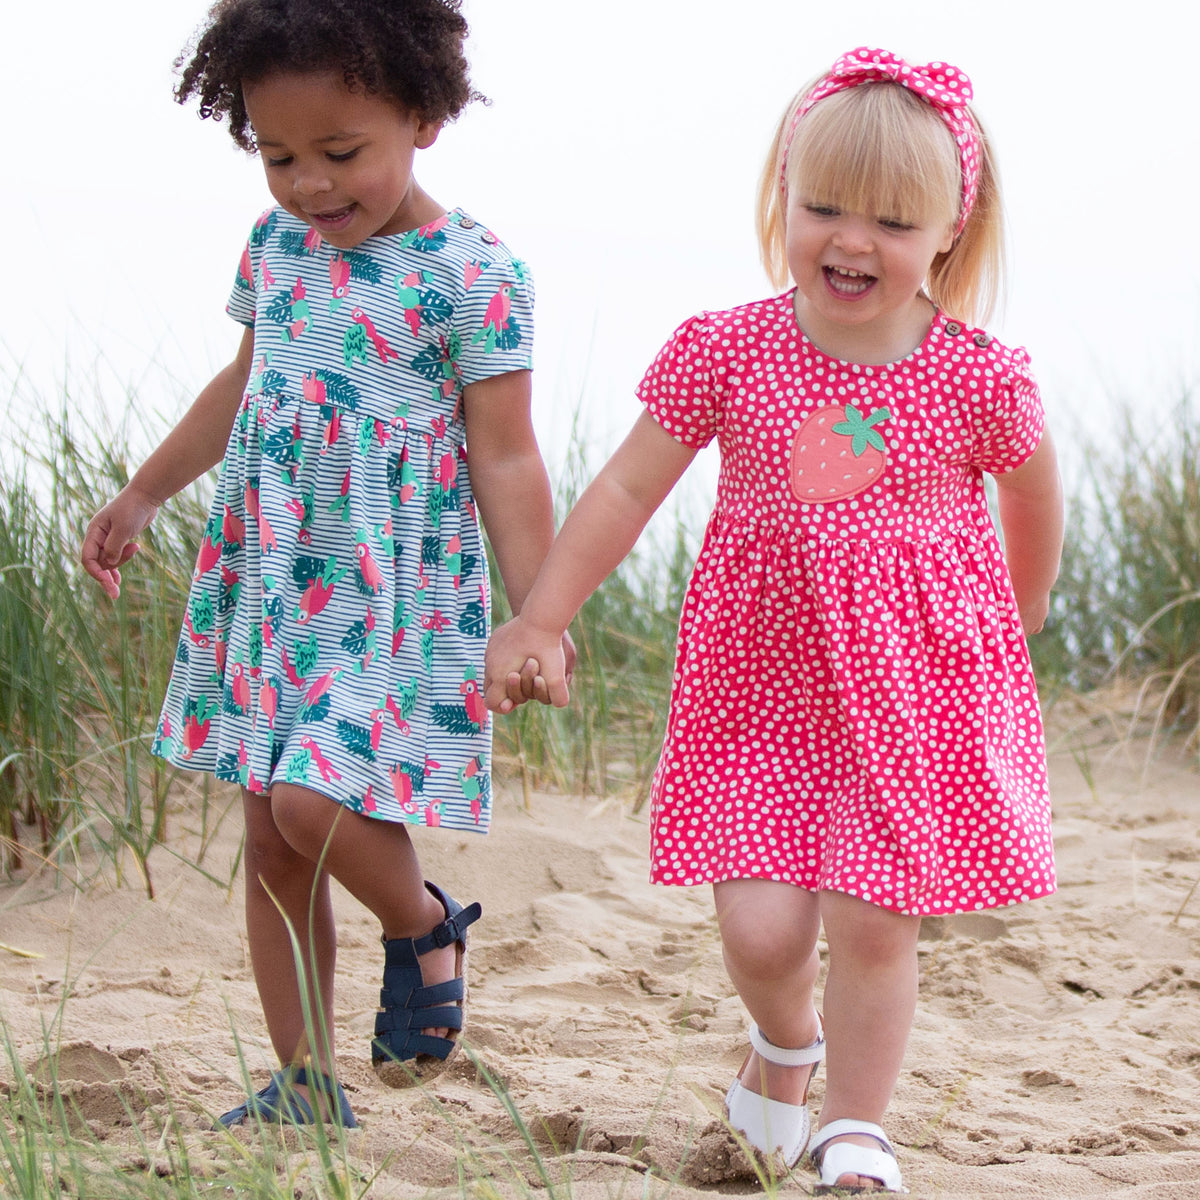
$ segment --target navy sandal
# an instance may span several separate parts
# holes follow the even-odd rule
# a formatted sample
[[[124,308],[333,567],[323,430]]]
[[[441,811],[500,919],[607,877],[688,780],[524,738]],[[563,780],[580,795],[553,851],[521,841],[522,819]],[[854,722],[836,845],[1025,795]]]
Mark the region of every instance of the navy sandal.
[[[239,1126],[251,1116],[267,1122],[306,1125],[317,1124],[313,1109],[307,1099],[294,1090],[295,1085],[307,1087],[311,1092],[323,1094],[328,1101],[329,1119],[345,1128],[357,1128],[357,1123],[341,1085],[321,1072],[304,1067],[286,1066],[271,1075],[269,1083],[241,1105],[220,1116],[214,1128]]]
[[[482,910],[478,901],[465,908],[432,883],[426,882],[426,889],[441,902],[447,917],[428,934],[418,938],[382,939],[385,950],[383,982],[372,1045],[372,1064],[381,1081],[393,1087],[406,1087],[426,1082],[443,1072],[459,1047],[466,1006],[467,927],[480,918]],[[425,987],[418,958],[430,950],[457,945],[456,978]],[[454,1031],[455,1037],[434,1036],[423,1031],[441,1027]]]

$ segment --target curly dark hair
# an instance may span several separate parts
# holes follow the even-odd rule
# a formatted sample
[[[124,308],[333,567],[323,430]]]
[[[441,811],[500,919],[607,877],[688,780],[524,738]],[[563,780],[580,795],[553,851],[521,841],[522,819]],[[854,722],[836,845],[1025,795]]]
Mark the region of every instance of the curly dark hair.
[[[462,0],[217,0],[193,44],[174,63],[181,75],[174,96],[181,105],[196,96],[201,117],[227,121],[236,144],[251,153],[257,150],[242,97],[242,82],[259,80],[275,72],[340,71],[348,87],[391,98],[428,121],[452,121],[470,101],[483,98],[470,87],[463,45],[468,26],[460,11]]]

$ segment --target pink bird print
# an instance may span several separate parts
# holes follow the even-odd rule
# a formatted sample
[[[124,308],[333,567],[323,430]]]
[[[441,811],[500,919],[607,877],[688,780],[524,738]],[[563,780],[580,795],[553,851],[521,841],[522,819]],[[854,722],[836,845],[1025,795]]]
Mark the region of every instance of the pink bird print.
[[[447,422],[445,417],[439,414],[431,419],[431,426],[437,438],[441,439],[445,437],[447,428]]]
[[[259,696],[259,708],[266,718],[268,727],[273,729],[278,706],[279,691],[274,679],[267,679],[261,686]]]
[[[309,325],[310,309],[306,298],[307,292],[301,277],[297,277],[296,281],[291,290],[291,314],[292,320],[284,332],[283,336],[286,341],[293,341],[299,338]]]
[[[265,795],[267,791],[266,787],[262,783],[254,774],[252,770],[248,770],[245,783],[247,790],[253,794],[258,795]]]
[[[262,280],[264,289],[273,287],[276,281],[268,265],[264,260],[261,267]]]
[[[297,622],[303,624],[325,609],[332,596],[335,584],[347,573],[346,569],[337,569],[336,557],[332,557],[326,561],[321,576],[313,579],[302,594],[293,615]]]
[[[483,332],[491,331],[491,338],[495,338],[507,328],[511,311],[511,299],[513,288],[512,283],[503,283],[490,300],[484,314]]]
[[[204,745],[208,736],[210,725],[208,720],[201,722],[194,716],[190,716],[184,720],[183,741],[183,758],[189,758]]]
[[[331,312],[337,309],[348,294],[351,272],[350,263],[339,254],[330,260],[328,267],[332,291],[329,307]]]
[[[362,326],[373,345],[381,361],[385,364],[390,360],[399,360],[399,355],[389,344],[384,336],[378,332],[372,321],[362,309],[356,307],[352,312],[352,318],[354,322]]]
[[[408,444],[404,444],[401,450],[399,458],[399,476],[400,480],[399,493],[399,500],[401,504],[407,504],[414,496],[418,490],[416,471],[411,467]]]
[[[482,728],[486,722],[487,712],[482,693],[473,670],[469,668],[463,682],[460,686],[460,692],[464,697],[464,706],[468,719],[477,726]]]
[[[236,546],[242,545],[245,540],[245,524],[233,511],[227,503],[224,508],[224,514],[222,524],[222,537],[225,543]]]
[[[243,493],[244,506],[248,516],[257,522],[261,518],[260,495],[255,476],[255,479],[248,479],[245,485]]]
[[[205,744],[210,730],[210,719],[217,706],[208,702],[207,697],[201,696],[198,702],[198,710],[185,718],[182,737],[184,749],[183,757],[188,758]]]
[[[260,548],[264,554],[269,554],[277,549],[278,543],[273,529],[265,515],[260,513],[258,520],[260,539]]]
[[[392,782],[393,794],[401,810],[410,815],[415,814],[417,810],[416,804],[412,802],[413,786],[412,779],[399,763],[389,766],[389,774]]]
[[[199,648],[208,648],[211,644],[211,640],[207,635],[197,632],[194,627],[189,609],[185,608],[183,620],[184,628],[191,642]]]
[[[439,610],[435,609],[431,614],[422,613],[419,618],[421,626],[426,629],[436,632],[441,632],[450,626],[450,620],[443,614]]]
[[[373,786],[369,784],[363,798],[363,810],[368,813],[373,813],[377,811],[377,802],[373,790]]]
[[[472,285],[480,276],[485,268],[490,264],[480,261],[469,261],[463,267],[464,288],[469,289]]]
[[[416,270],[403,277],[396,277],[396,287],[398,299],[402,309],[402,315],[414,337],[419,335],[423,310],[421,286],[432,282],[434,277],[430,271]]]
[[[302,378],[302,394],[305,400],[323,406],[328,405],[326,383],[319,378],[314,370],[305,374]]]
[[[216,565],[220,560],[222,548],[222,539],[221,535],[214,536],[206,533],[199,550],[193,579],[199,579]]]
[[[440,458],[435,477],[436,482],[443,492],[452,491],[456,476],[456,463],[454,457],[451,453],[445,453]]]
[[[365,586],[369,588],[375,595],[379,595],[384,589],[384,579],[379,567],[371,553],[369,545],[367,532],[363,529],[359,529],[355,536],[355,552],[358,559],[359,570]]]
[[[427,805],[424,810],[425,823],[427,826],[436,827],[440,826],[442,801],[434,801]]]
[[[213,645],[214,658],[218,675],[223,678],[225,670],[225,666],[227,650],[227,644],[225,636],[218,632],[214,638]]]
[[[249,710],[251,703],[251,696],[249,683],[244,664],[238,661],[233,664],[232,671],[231,691],[233,702],[243,714]]]
[[[442,551],[443,560],[448,573],[451,575],[455,589],[459,588],[462,571],[462,544],[461,537],[455,533],[447,542]]]
[[[360,660],[355,666],[355,671],[360,674],[366,672],[374,658],[377,650],[377,641],[375,633],[376,619],[373,611],[368,604],[363,619],[364,634],[363,639],[365,650]]]
[[[238,273],[240,281],[249,289],[253,289],[254,284],[252,263],[249,244],[247,243],[244,248],[239,263]]]
[[[321,675],[309,688],[304,699],[304,706],[309,707],[315,706],[321,698],[327,693],[334,683],[343,673],[342,668],[335,668]]]
[[[310,255],[315,254],[320,247],[322,242],[321,237],[315,228],[309,227],[306,231],[304,236],[303,243],[305,249]]]
[[[333,764],[323,753],[313,738],[306,735],[300,739],[300,746],[309,751],[313,762],[325,783],[343,779],[341,775]]]
[[[304,687],[306,682],[306,677],[299,675],[290,658],[288,653],[287,646],[281,647],[281,658],[285,673],[291,683],[295,688],[300,689]]]

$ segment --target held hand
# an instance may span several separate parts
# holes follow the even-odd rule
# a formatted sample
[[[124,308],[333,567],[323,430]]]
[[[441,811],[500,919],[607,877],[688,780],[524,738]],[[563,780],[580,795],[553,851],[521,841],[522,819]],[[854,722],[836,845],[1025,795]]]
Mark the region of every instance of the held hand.
[[[141,547],[133,539],[151,523],[158,509],[157,501],[127,485],[116,497],[93,517],[87,528],[80,554],[80,561],[85,570],[98,581],[110,598],[115,599],[120,595],[121,568]]]
[[[565,636],[534,628],[518,617],[493,632],[485,655],[484,697],[487,707],[494,712],[507,713],[529,698],[563,707],[569,700],[566,647],[575,648]]]
[[[1018,605],[1023,632],[1027,638],[1042,631],[1049,613],[1050,598],[1048,593],[1038,598],[1036,603],[1028,603]]]
[[[515,672],[510,673],[506,682],[507,697],[517,706],[531,699],[546,705],[552,704],[550,691],[538,661],[532,657],[527,659],[519,674]],[[564,679],[568,692],[572,681],[577,651],[569,633],[564,631],[561,639],[564,667]]]

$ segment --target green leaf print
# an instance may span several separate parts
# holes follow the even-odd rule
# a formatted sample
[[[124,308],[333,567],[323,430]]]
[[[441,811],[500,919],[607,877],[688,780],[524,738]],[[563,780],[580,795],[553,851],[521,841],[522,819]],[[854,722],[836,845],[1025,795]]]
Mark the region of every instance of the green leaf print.
[[[312,251],[306,243],[309,237],[308,231],[292,230],[286,230],[281,233],[278,243],[281,252],[288,257],[297,258],[311,257]]]
[[[253,667],[260,667],[262,663],[263,637],[261,624],[255,623],[250,626],[248,637],[248,652],[249,664]]]
[[[443,324],[450,319],[454,311],[453,303],[447,296],[431,288],[421,291],[422,319],[427,325],[436,325]]]
[[[214,627],[215,619],[211,597],[207,592],[203,592],[194,598],[190,607],[190,613],[193,630],[199,634],[206,633]]]
[[[415,794],[423,793],[425,780],[423,765],[409,761],[400,761],[394,769],[402,772],[409,777],[412,784],[412,789]]]
[[[348,376],[331,370],[317,369],[312,373],[315,380],[324,385],[325,402],[343,409],[352,411],[358,408],[359,392]]]
[[[352,655],[360,657],[373,647],[374,631],[368,631],[365,620],[357,620],[349,627],[340,642],[342,648]]]
[[[885,443],[880,433],[872,427],[876,424],[891,417],[890,411],[885,407],[873,410],[865,419],[859,409],[854,404],[846,404],[844,409],[846,420],[831,425],[831,432],[851,437],[851,450],[855,457],[861,457],[869,445],[881,453],[885,448]]]
[[[478,601],[473,601],[465,607],[459,618],[458,625],[459,630],[468,637],[483,638],[487,636],[487,616],[483,604]]]
[[[256,248],[265,244],[270,238],[278,222],[279,216],[279,209],[271,209],[257,222],[251,233],[249,240],[251,246]]]
[[[331,698],[327,693],[320,696],[314,703],[302,705],[298,714],[298,721],[318,723],[327,719],[330,713],[331,705]]]
[[[293,645],[293,659],[296,671],[302,677],[306,677],[314,671],[317,665],[319,657],[319,645],[315,635],[310,633],[306,641],[302,642],[298,641]]]
[[[287,377],[281,372],[273,368],[268,368],[252,377],[247,390],[251,395],[262,394],[273,394],[281,391],[286,387]]]
[[[311,764],[311,752],[305,748],[294,753],[288,762],[285,773],[285,782],[303,784],[307,783],[309,768]]]
[[[275,292],[266,305],[264,315],[268,321],[278,324],[288,325],[292,322],[293,300],[290,289],[283,289]]]
[[[410,362],[410,367],[419,375],[431,381],[441,381],[447,377],[444,367],[445,360],[442,353],[435,347],[426,345]]]
[[[245,784],[248,778],[248,765],[241,763],[238,752],[227,752],[219,755],[214,771],[216,779],[227,782]]]
[[[352,281],[378,284],[382,278],[382,273],[380,265],[374,256],[352,249],[340,251],[341,257],[349,264]]]
[[[348,752],[368,763],[373,763],[376,759],[376,753],[371,744],[371,733],[370,729],[359,726],[345,720],[339,719],[335,727],[338,739]]]
[[[480,725],[470,719],[466,711],[462,706],[450,704],[439,703],[434,705],[432,714],[434,724],[451,733],[459,735],[472,735],[480,732]]]

